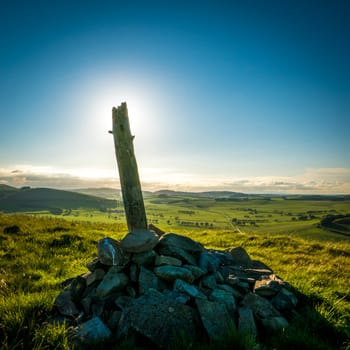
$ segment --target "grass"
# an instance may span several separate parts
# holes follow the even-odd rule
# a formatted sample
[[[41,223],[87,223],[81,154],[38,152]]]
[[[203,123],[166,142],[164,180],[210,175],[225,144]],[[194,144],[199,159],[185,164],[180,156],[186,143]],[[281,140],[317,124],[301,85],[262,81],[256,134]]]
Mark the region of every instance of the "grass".
[[[266,201],[253,199],[248,202],[216,202],[212,199],[166,198],[150,198],[145,199],[148,216],[160,228],[188,236],[203,243],[207,247],[223,249],[242,245],[253,259],[261,260],[269,266],[282,278],[295,288],[299,297],[298,314],[294,316],[291,326],[283,333],[272,336],[262,334],[260,346],[231,331],[230,336],[239,349],[350,349],[350,295],[349,291],[350,269],[350,238],[315,226],[322,216],[330,213],[345,214],[350,211],[348,203],[320,201],[292,201],[280,199]],[[79,209],[79,216],[74,214],[54,216],[43,213],[39,215],[0,214],[0,335],[0,349],[69,349],[68,332],[65,326],[45,324],[55,298],[62,289],[64,281],[87,271],[85,265],[96,256],[96,244],[99,239],[108,236],[119,239],[127,232],[122,213],[114,214]],[[265,220],[257,225],[232,225],[232,217],[242,220],[246,217]],[[189,340],[179,338],[172,348],[193,349],[200,348]],[[136,348],[134,342],[129,338],[118,349]],[[217,349],[219,344],[200,344],[201,349]],[[309,215],[307,220],[291,220],[296,214]],[[220,347],[227,350],[232,343],[222,341]],[[18,226],[17,234],[5,229],[12,226]],[[180,224],[192,220],[200,225]],[[116,220],[113,215],[120,217]]]

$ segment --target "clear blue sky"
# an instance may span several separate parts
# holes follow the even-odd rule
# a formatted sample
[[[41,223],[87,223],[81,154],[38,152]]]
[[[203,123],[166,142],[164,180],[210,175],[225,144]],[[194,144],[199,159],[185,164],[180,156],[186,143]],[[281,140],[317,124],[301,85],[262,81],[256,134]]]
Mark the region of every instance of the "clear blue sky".
[[[135,135],[135,150],[144,189],[170,188],[200,190],[207,188],[252,192],[321,193],[350,193],[350,2],[346,0],[326,1],[271,0],[213,1],[69,1],[1,0],[0,5],[0,183],[67,188],[90,186],[114,186],[117,175],[112,136],[107,133],[111,123],[111,109],[125,100],[128,104],[132,130]]]

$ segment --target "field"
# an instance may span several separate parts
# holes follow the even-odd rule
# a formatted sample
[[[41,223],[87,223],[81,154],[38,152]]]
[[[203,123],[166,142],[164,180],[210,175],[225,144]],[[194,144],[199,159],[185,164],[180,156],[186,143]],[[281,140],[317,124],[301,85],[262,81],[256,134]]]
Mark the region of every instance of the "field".
[[[207,247],[223,249],[242,245],[253,259],[258,259],[270,266],[277,274],[296,289],[299,299],[298,313],[289,328],[282,334],[262,338],[256,349],[350,349],[350,295],[349,291],[350,269],[350,238],[349,223],[350,201],[337,198],[319,198],[260,196],[225,198],[202,197],[186,195],[157,194],[144,196],[149,222],[164,230],[183,234],[201,242]],[[96,256],[96,244],[99,239],[108,236],[119,239],[125,235],[126,229],[124,214],[120,202],[117,208],[100,210],[64,208],[58,216],[46,211],[23,214],[0,214],[0,333],[1,349],[69,349],[67,330],[62,326],[46,324],[55,296],[63,289],[64,281],[87,271],[85,265]],[[133,349],[131,344],[123,344],[119,349]],[[332,218],[326,226],[321,223],[325,217]]]

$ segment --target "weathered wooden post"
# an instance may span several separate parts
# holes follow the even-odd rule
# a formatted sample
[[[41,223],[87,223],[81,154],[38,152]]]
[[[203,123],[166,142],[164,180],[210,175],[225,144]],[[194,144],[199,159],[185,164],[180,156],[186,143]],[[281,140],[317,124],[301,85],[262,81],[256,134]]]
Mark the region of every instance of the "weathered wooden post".
[[[132,252],[138,252],[152,249],[158,240],[158,236],[153,232],[147,230],[147,221],[136,160],[134,152],[133,141],[134,136],[131,135],[127,106],[126,101],[117,108],[113,107],[112,112],[112,116],[113,128],[112,133],[114,137],[115,151],[117,160],[120,182],[129,233],[121,242],[125,249]]]

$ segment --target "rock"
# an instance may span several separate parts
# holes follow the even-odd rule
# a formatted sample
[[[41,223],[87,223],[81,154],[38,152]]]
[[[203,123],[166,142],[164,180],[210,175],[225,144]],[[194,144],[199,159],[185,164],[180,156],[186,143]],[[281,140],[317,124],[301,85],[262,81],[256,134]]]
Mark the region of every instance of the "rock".
[[[203,299],[207,300],[207,297],[194,286],[189,284],[184,281],[180,279],[176,279],[174,285],[174,291],[180,293],[184,293],[191,297],[197,299],[195,298]]]
[[[153,249],[157,244],[159,239],[158,235],[154,232],[149,230],[136,230],[138,231],[131,232],[126,235],[121,242],[121,246],[125,251],[133,253],[138,253],[147,251]]]
[[[105,301],[100,299],[97,299],[94,303],[93,302],[91,306],[92,314],[93,316],[97,316],[101,317],[104,311],[105,305]]]
[[[104,297],[114,292],[120,291],[121,290],[125,288],[128,282],[128,278],[126,274],[122,273],[114,272],[111,268],[105,276],[101,282],[96,289],[96,295],[99,297]]]
[[[68,290],[63,290],[57,297],[54,303],[61,315],[68,316],[73,316],[79,314],[79,310],[77,308],[75,304],[72,300],[70,291]]]
[[[246,267],[250,267],[252,263],[252,262],[248,254],[244,248],[242,247],[234,247],[236,248],[231,248],[227,250],[226,251],[231,255],[232,259],[232,263],[238,265]]]
[[[239,314],[238,321],[238,331],[243,334],[245,334],[254,338],[254,340],[257,336],[257,329],[254,318],[253,313],[251,309],[246,307],[240,307],[238,310],[238,316]]]
[[[183,249],[179,247],[174,246],[170,246],[170,247],[165,246],[163,247],[156,248],[158,249],[158,253],[167,256],[175,257],[175,258],[179,259],[186,264],[188,264],[196,266],[197,264],[195,257],[190,254]]]
[[[263,319],[261,321],[262,324],[265,329],[265,330],[275,332],[273,331],[278,331],[287,328],[289,325],[288,321],[283,317],[279,316],[274,316],[276,317],[271,317]]]
[[[122,312],[118,310],[114,310],[116,311],[113,311],[109,318],[107,322],[107,326],[111,329],[114,329],[118,327],[119,322],[122,315]]]
[[[129,296],[118,296],[115,301],[115,305],[117,306],[124,312],[127,308],[133,301],[134,299]]]
[[[194,265],[188,265],[186,264],[182,266],[182,267],[186,268],[191,271],[193,275],[195,280],[203,276],[206,272],[199,267]]]
[[[72,281],[69,287],[70,296],[73,302],[75,302],[79,301],[85,290],[87,285],[85,278],[81,277],[83,276],[79,276],[72,280]]]
[[[219,258],[214,255],[216,254],[214,254],[209,251],[204,251],[200,254],[199,261],[199,267],[207,273],[215,273],[217,270],[220,264],[220,262]]]
[[[97,246],[98,252],[98,256],[99,260],[102,264],[110,266],[114,266],[114,265],[123,267],[127,265],[130,259],[130,256],[124,252],[121,246],[121,243],[111,238],[107,237],[100,240]]]
[[[222,339],[227,336],[230,329],[234,324],[233,320],[230,316],[224,303],[218,302],[209,301],[201,299],[196,299],[195,302],[197,306],[201,319],[209,337],[212,340],[218,340]]]
[[[186,305],[170,300],[158,292],[151,292],[134,300],[124,312],[121,318],[118,329],[118,337],[126,337],[132,329],[148,338],[160,348],[168,348],[175,338],[182,336],[188,336],[191,340],[197,334],[198,322],[192,308]]]
[[[101,281],[104,277],[105,276],[105,272],[103,269],[99,268],[98,268],[92,272],[89,273],[84,275],[83,277],[86,279],[86,285],[89,286],[97,281]]]
[[[159,255],[161,256],[157,256],[155,260],[155,265],[158,266],[165,265],[180,266],[182,265],[182,261],[179,259],[169,256]]]
[[[273,317],[280,316],[280,314],[272,305],[268,300],[258,295],[253,293],[248,293],[244,298],[242,302],[242,306],[245,306],[249,308],[253,311],[255,317],[260,320],[263,319],[267,319]]]
[[[103,323],[100,317],[96,316],[90,320],[83,323],[80,326],[73,330],[72,335],[73,341],[80,346],[84,346],[84,348],[99,345],[102,343],[107,341],[111,336],[111,332],[107,326]]]
[[[149,230],[154,232],[160,237],[166,233],[154,225],[153,224],[149,224],[148,227]]]
[[[130,268],[129,269],[129,276],[131,281],[136,283],[137,282],[139,277],[138,278],[139,274],[139,269],[137,265],[135,264],[131,264]]]
[[[230,292],[222,290],[223,289],[214,289],[209,296],[209,300],[217,302],[220,302],[226,305],[226,307],[230,315],[233,317],[236,310],[236,305],[234,296]]]
[[[292,292],[285,288],[282,288],[278,294],[273,298],[272,297],[271,303],[277,310],[288,313],[294,309],[294,308],[297,304],[297,299],[296,297]]]
[[[160,278],[166,281],[170,281],[171,282],[177,279],[181,279],[187,282],[192,283],[194,279],[194,277],[190,270],[186,269],[186,268],[168,265],[165,265],[157,267],[154,270],[155,274]]]
[[[225,251],[216,250],[212,249],[209,249],[207,250],[210,255],[214,256],[219,265],[222,266],[233,265],[234,263],[233,258],[229,252]]]
[[[214,274],[209,274],[211,275],[206,275],[201,278],[200,281],[200,286],[206,288],[212,289],[216,289],[217,288],[216,277]]]
[[[153,250],[149,250],[144,252],[138,253],[134,253],[131,260],[139,266],[148,266],[153,264],[155,260],[156,256],[156,254]]]
[[[176,290],[171,291],[167,289],[165,289],[162,293],[165,297],[179,303],[185,304],[190,301],[190,296],[187,294],[180,292]],[[183,281],[185,284],[186,282]],[[181,281],[183,280],[179,280]]]
[[[180,248],[187,252],[188,253],[195,256],[199,256],[200,254],[204,249],[204,247],[199,243],[187,237],[183,236],[173,233],[165,233],[160,239],[158,244],[158,248],[162,248],[166,247],[171,249],[173,247]]]
[[[255,281],[254,289],[254,293],[264,297],[270,297],[275,295],[282,289],[282,285],[277,281],[276,281],[269,279],[261,279],[263,280],[259,280]]]
[[[159,285],[159,281],[157,276],[151,271],[142,266],[141,266],[140,270],[139,279],[139,294],[143,294],[147,293],[150,289],[158,289]]]
[[[100,258],[96,258],[90,262],[86,264],[86,268],[87,267],[89,271],[93,272],[97,269],[100,268],[104,269],[106,266],[101,263],[99,259]]]

